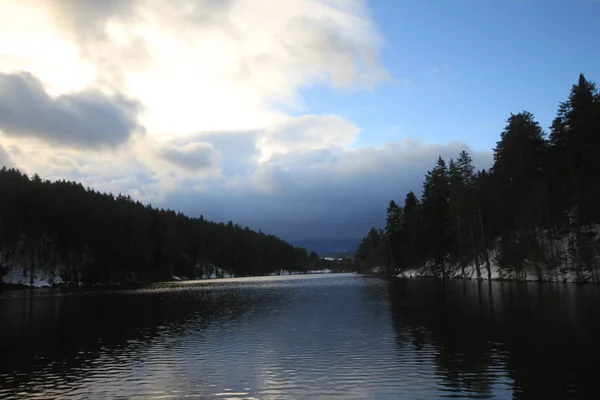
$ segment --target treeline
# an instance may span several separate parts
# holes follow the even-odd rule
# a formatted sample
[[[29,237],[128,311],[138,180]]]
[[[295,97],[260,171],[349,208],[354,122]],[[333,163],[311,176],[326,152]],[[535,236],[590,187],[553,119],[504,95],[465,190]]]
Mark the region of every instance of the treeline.
[[[387,210],[387,222],[384,229],[371,229],[357,250],[356,265],[359,271],[382,265],[390,275],[410,269],[430,276],[490,278],[496,274],[516,279],[563,280],[570,276],[574,280],[599,282],[598,268],[600,253],[600,95],[595,85],[580,74],[578,82],[572,87],[568,100],[561,103],[547,135],[530,112],[524,111],[510,116],[494,150],[494,164],[489,170],[476,171],[468,152],[462,151],[456,159],[444,160],[440,157],[431,171],[426,174],[420,199],[412,192],[407,194],[403,206],[391,201]]]
[[[320,261],[316,253],[307,254],[305,249],[295,247],[275,236],[262,233],[231,223],[216,223],[200,218],[190,218],[179,212],[155,208],[150,205],[144,205],[128,196],[100,193],[75,182],[42,180],[37,174],[31,178],[15,169],[1,168],[0,173],[0,278],[10,267],[19,266],[33,280],[34,273],[41,268],[51,275],[60,275],[64,281],[87,283],[107,283],[169,280],[174,275],[195,278],[207,273],[223,273],[216,266],[234,276],[249,276],[276,273],[282,269],[293,271],[304,271]]]

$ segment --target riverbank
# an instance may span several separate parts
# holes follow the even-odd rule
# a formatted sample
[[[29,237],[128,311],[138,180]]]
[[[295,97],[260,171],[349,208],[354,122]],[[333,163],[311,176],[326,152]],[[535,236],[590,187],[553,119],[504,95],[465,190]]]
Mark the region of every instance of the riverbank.
[[[577,274],[572,272],[565,266],[558,266],[554,269],[550,271],[538,268],[534,265],[526,264],[520,277],[515,271],[506,271],[501,269],[496,260],[496,255],[492,251],[490,259],[491,281],[530,282],[563,283],[597,283],[592,272],[585,271],[581,271]],[[480,276],[478,276],[477,266],[472,262],[464,266],[464,275],[460,265],[451,264],[447,265],[448,279],[456,279],[477,280],[488,281],[488,272],[485,264],[479,265]],[[403,271],[396,275],[397,278],[405,279],[416,278],[434,278],[438,277],[430,273],[432,265],[428,263],[421,268],[413,268]]]
[[[112,284],[105,284],[98,282],[93,283],[71,282],[64,281],[59,274],[52,274],[47,271],[41,270],[35,271],[32,277],[29,271],[19,268],[9,268],[4,275],[0,277],[0,289],[18,290],[27,289],[52,288],[73,288],[92,289],[101,288],[130,287],[134,288],[143,285],[154,283],[165,282],[165,280],[147,281],[136,281],[116,282]],[[236,276],[216,266],[212,266],[209,272],[203,274],[199,277],[192,278],[184,276],[173,275],[169,281],[197,281],[235,278]],[[256,276],[281,276],[294,275],[317,274],[328,274],[333,272],[329,269],[313,270],[303,272],[280,269],[280,270],[269,274]]]

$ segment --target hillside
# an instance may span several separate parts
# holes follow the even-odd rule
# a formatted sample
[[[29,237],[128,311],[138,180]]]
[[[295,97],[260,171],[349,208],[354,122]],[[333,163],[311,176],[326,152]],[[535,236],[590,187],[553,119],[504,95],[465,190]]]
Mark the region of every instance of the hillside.
[[[256,232],[231,222],[219,223],[208,221],[202,217],[192,218],[171,210],[165,210],[142,204],[128,196],[100,193],[75,182],[42,180],[37,174],[31,178],[15,169],[1,168],[0,173],[0,275],[5,283],[36,284],[49,284],[63,282],[95,284],[167,280],[174,276],[192,278],[215,275],[251,276],[275,273],[282,268],[292,271],[303,271],[309,267],[309,257],[305,249],[294,246],[275,236]]]

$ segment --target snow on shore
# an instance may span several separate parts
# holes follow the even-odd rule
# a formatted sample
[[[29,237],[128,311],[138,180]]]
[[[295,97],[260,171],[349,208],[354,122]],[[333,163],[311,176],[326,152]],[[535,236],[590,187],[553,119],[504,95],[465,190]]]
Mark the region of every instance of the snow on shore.
[[[204,270],[200,278],[203,279],[229,278],[234,277],[230,273],[221,268],[217,266],[212,265],[212,266]]]
[[[329,269],[323,269],[321,270],[315,270],[307,271],[307,273],[312,274],[326,274],[331,273],[331,270]]]
[[[57,275],[53,275],[44,270],[34,271],[32,278],[30,271],[15,267],[8,268],[7,273],[2,277],[2,281],[4,284],[24,286],[38,288],[47,287],[51,287],[57,284],[64,283],[61,277]]]
[[[525,277],[519,280],[515,272],[506,272],[501,270],[496,259],[497,255],[495,251],[490,251],[490,271],[492,280],[518,280],[531,282],[540,281],[533,265],[526,266]],[[585,277],[579,277],[570,272],[566,272],[564,268],[557,268],[557,271],[551,275],[547,272],[543,272],[542,280],[550,282],[576,282],[584,280]],[[477,270],[474,261],[465,266],[465,276],[462,276],[462,272],[459,265],[449,265],[449,278],[454,279],[477,279]],[[408,269],[398,274],[397,278],[431,277],[430,270],[431,262],[428,262],[424,268],[414,268]],[[479,268],[482,280],[488,280],[488,274],[485,262],[480,262]]]
[[[230,278],[234,276],[229,272],[219,267],[212,264],[209,264],[203,267],[200,267],[200,272],[199,276],[195,276],[191,278],[186,276],[180,275],[173,275],[171,279],[173,281],[184,281],[194,279],[209,279],[226,278]]]
[[[537,261],[525,260],[524,267],[524,276],[518,277],[515,272],[502,270],[499,266],[498,259],[499,255],[498,250],[500,244],[498,240],[493,244],[489,254],[491,280],[513,280],[559,282],[587,282],[596,280],[588,268],[579,268],[582,262],[578,255],[581,250],[574,250],[582,246],[592,252],[593,256],[597,261],[600,256],[596,247],[600,240],[600,225],[589,225],[581,228],[581,232],[588,242],[578,243],[579,238],[573,230],[564,231],[559,234],[545,231],[540,244],[543,248],[541,259]],[[466,276],[462,276],[462,270],[458,264],[448,264],[449,278],[477,279],[477,269],[473,261],[464,267]],[[432,264],[430,260],[421,268],[409,268],[396,276],[399,278],[429,277]],[[488,274],[485,261],[480,258],[479,265],[482,280],[488,280]],[[548,268],[548,264],[553,265],[550,271]]]

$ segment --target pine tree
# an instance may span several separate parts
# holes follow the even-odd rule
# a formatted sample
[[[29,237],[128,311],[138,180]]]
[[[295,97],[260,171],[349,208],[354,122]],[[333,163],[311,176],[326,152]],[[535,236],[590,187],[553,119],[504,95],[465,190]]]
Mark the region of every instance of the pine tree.
[[[440,156],[435,167],[427,173],[423,187],[422,204],[423,202],[423,218],[427,235],[431,240],[431,252],[436,268],[441,270],[441,274],[444,280],[447,276],[445,261],[445,257],[449,250],[448,225],[447,217],[448,213],[449,186],[448,171],[445,162]],[[437,274],[437,270],[432,272]]]
[[[583,74],[580,74],[578,83],[573,86],[568,100],[560,105],[558,113],[551,127],[550,141],[557,160],[563,168],[559,177],[561,184],[568,190],[564,194],[567,209],[577,208],[578,223],[582,225],[600,221],[600,215],[597,205],[600,200],[600,184],[597,179],[600,174],[600,95],[594,83],[586,80]]]
[[[546,143],[543,131],[530,112],[523,112],[510,116],[508,123],[494,151],[494,162],[493,170],[496,177],[496,182],[503,193],[504,210],[504,223],[501,229],[503,244],[504,267],[508,269],[516,267],[516,271],[520,276],[525,277],[524,264],[525,254],[533,254],[536,262],[541,260],[541,250],[538,235],[539,227],[543,224],[546,207],[547,193],[545,186],[543,168],[545,163]],[[538,278],[542,278],[538,269]]]
[[[404,242],[402,247],[403,253],[403,269],[416,267],[422,262],[423,256],[423,229],[422,206],[415,194],[411,191],[406,196],[403,211],[403,220]]]
[[[569,240],[569,266],[581,280],[600,281],[600,240],[593,224],[600,224],[600,125],[600,94],[595,85],[581,74],[578,81],[572,88],[568,100],[560,104],[557,115],[552,124],[548,140],[532,114],[524,111],[510,116],[494,151],[494,164],[490,170],[475,172],[470,155],[464,151],[446,165],[441,157],[425,177],[421,202],[411,191],[406,197],[400,222],[397,203],[390,202],[385,238],[390,244],[390,257],[399,268],[414,268],[432,261],[434,265],[428,273],[446,278],[450,273],[446,261],[447,257],[461,267],[461,276],[467,275],[464,267],[470,258],[475,262],[477,278],[481,278],[480,264],[485,262],[487,277],[492,280],[489,246],[494,246],[501,272],[520,279],[525,279],[528,266],[534,266],[538,279],[559,279],[559,271],[564,276],[567,260],[561,252],[559,241]],[[399,236],[397,226],[402,226]]]
[[[174,273],[192,278],[202,275],[200,269],[210,262],[235,275],[247,276],[267,274],[285,268],[300,271],[308,267],[309,262],[306,250],[297,248],[275,236],[262,234],[230,222],[226,224],[207,221],[203,218],[189,218],[181,213],[146,206],[123,194],[116,195],[96,192],[77,183],[64,181],[48,182],[35,175],[31,179],[17,170],[2,168],[0,172],[0,250],[4,257],[20,258],[20,264],[27,263],[27,273],[31,280],[39,265],[53,271],[60,264],[65,267],[61,272],[65,280],[87,283],[112,283],[134,281],[148,281],[170,279]]]
[[[402,259],[403,254],[402,247],[404,239],[403,230],[403,210],[392,200],[389,204],[387,212],[387,216],[385,232],[389,244],[388,248],[390,259],[390,269],[397,273],[399,268],[403,264]]]
[[[476,197],[474,168],[472,164],[472,159],[468,153],[463,150],[459,155],[456,161],[452,160],[449,165],[449,189],[450,193],[449,204],[449,214],[450,228],[449,235],[455,238],[459,264],[461,268],[461,276],[465,276],[464,264],[465,262],[465,247],[470,239],[472,251],[472,257],[476,266],[477,278],[481,278],[481,274],[477,254],[475,239],[476,224],[480,216],[478,212],[480,206]],[[488,268],[488,276],[492,275],[490,274],[489,260],[486,264]]]
[[[361,241],[356,253],[356,267],[359,271],[364,272],[372,268],[386,265],[388,260],[388,244],[386,235],[384,231],[373,227]]]

